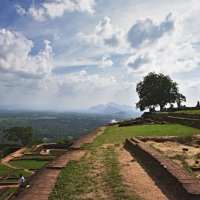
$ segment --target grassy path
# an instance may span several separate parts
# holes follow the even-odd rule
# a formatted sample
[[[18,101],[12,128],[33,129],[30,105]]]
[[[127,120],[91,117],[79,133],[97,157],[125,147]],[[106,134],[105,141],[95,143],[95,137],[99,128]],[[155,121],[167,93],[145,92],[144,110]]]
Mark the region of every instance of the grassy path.
[[[11,197],[11,199],[20,200],[25,200],[29,199],[34,200],[47,200],[49,199],[49,195],[52,191],[55,186],[58,177],[62,169],[66,167],[67,164],[67,170],[70,170],[70,165],[71,167],[70,161],[73,165],[74,161],[76,163],[79,159],[81,163],[81,170],[77,170],[76,173],[77,174],[81,176],[80,172],[84,174],[86,174],[88,167],[87,163],[83,161],[82,157],[85,156],[85,151],[74,149],[70,149],[69,151],[57,158],[42,169],[40,170],[34,175],[29,183],[29,187],[24,188],[23,191],[18,194],[19,195],[15,194]],[[77,143],[82,144],[90,144],[96,137],[102,133],[103,133],[104,128],[101,128],[89,135],[81,138],[77,142]],[[73,193],[73,190],[77,190],[81,195],[82,189],[82,183],[85,184],[90,181],[88,180],[86,175],[84,178],[85,178],[85,182],[79,181],[79,176],[76,176],[76,183],[74,183],[76,187],[71,188]],[[73,182],[73,178],[74,174],[67,173],[67,178],[63,172],[61,176],[61,177],[64,176],[63,180],[64,180],[61,184],[66,186],[66,182],[69,189],[70,187],[70,183]],[[68,192],[69,196],[65,196],[63,193],[63,195],[66,200],[71,199],[69,194]],[[77,169],[77,168],[76,165],[73,168],[73,170]],[[59,198],[63,200],[63,197]],[[79,166],[78,163],[77,166]],[[71,191],[70,189],[68,190]]]
[[[117,155],[113,146],[107,145],[103,145],[98,148],[94,148],[93,150],[88,152],[88,155],[84,158],[77,162],[71,162],[59,177],[56,186],[49,199],[52,200],[66,199],[71,200],[81,200],[85,199],[90,200],[96,199],[95,200],[119,199],[135,200],[135,196],[131,194],[123,184],[123,179],[119,171],[119,164],[117,159]]]
[[[137,136],[165,136],[169,135],[184,136],[200,134],[200,130],[180,125],[172,124],[166,125],[150,125],[126,127],[107,127],[104,133],[95,139],[93,143],[89,144],[84,144],[81,148],[87,151],[87,155],[79,161],[74,161],[69,163],[67,167],[63,170],[59,177],[55,187],[48,200],[81,200],[85,199],[90,200],[107,200],[105,199],[114,200],[119,200],[123,199],[132,200],[139,198],[134,194],[134,190],[128,186],[125,182],[124,177],[121,175],[119,159],[117,153],[117,148],[124,143],[125,139],[130,137]]]

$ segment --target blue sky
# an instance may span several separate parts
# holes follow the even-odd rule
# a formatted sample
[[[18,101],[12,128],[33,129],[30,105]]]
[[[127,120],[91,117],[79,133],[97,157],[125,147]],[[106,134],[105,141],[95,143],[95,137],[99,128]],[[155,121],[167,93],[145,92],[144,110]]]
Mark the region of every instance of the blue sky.
[[[199,94],[200,90],[200,23],[199,19],[200,7],[200,2],[195,0],[107,0],[27,0],[0,0],[0,92],[1,104],[14,104],[38,106],[43,106],[56,109],[73,109],[86,108],[94,105],[111,101],[134,106],[138,99],[135,89],[136,85],[144,76],[153,71],[170,75],[179,85],[180,92],[187,97],[187,105],[193,106],[200,98]]]

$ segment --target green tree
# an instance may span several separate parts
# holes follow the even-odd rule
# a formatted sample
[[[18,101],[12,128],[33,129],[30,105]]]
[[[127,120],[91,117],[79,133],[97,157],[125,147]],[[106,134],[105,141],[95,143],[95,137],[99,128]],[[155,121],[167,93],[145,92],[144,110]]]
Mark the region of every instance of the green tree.
[[[58,142],[58,144],[62,144],[66,146],[64,147],[68,147],[73,144],[73,137],[69,136],[67,136],[63,138]]]
[[[139,101],[136,105],[136,107],[140,109],[142,111],[153,106],[160,106],[160,110],[162,111],[164,107],[167,103],[173,103],[178,102],[180,105],[180,101],[186,101],[186,97],[179,93],[178,85],[177,83],[172,81],[172,80],[169,76],[161,74],[157,74],[153,72],[152,72],[145,76],[143,80],[144,81],[139,82],[136,87],[136,90],[139,96]]]
[[[26,146],[32,144],[33,140],[33,131],[32,127],[15,126],[4,130],[3,131],[4,136],[7,140],[19,142],[24,146]]]

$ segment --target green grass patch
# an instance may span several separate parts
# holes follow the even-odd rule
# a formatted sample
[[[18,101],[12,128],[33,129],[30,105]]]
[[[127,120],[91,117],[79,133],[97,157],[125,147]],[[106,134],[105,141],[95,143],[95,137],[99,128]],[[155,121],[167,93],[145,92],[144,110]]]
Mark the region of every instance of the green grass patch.
[[[59,177],[55,187],[49,198],[49,200],[53,200],[64,199],[72,200],[81,199],[81,196],[79,199],[79,195],[81,195],[90,191],[90,187],[95,184],[93,179],[87,174],[91,171],[91,167],[92,167],[90,163],[88,163],[86,159],[82,159],[79,161],[72,161],[67,165],[66,169],[63,170]]]
[[[169,158],[177,160],[179,160],[181,163],[184,169],[185,169],[189,172],[191,173],[192,171],[191,167],[189,166],[186,160],[187,159],[185,155],[177,154],[174,156]]]
[[[197,153],[195,156],[196,159],[200,159],[200,153]]]
[[[18,177],[21,172],[25,177],[28,177],[32,175],[32,173],[27,172],[23,170],[17,170],[9,167],[1,163],[0,164],[0,177],[4,177],[11,176]]]
[[[176,111],[176,113],[180,113],[189,114],[200,114],[200,110],[182,110],[180,111]]]
[[[0,145],[0,151],[2,151],[6,146],[7,145],[1,144]]]
[[[58,156],[50,155],[44,155],[46,156],[40,155],[25,155],[21,158],[24,159],[53,159],[57,157]]]
[[[41,168],[48,163],[49,163],[49,161],[45,161],[29,160],[13,160],[12,162],[12,160],[8,163],[10,164],[17,167],[21,167],[27,169],[39,169]]]
[[[181,161],[182,162],[186,160],[186,156],[179,154],[177,154],[171,157],[170,158]]]
[[[178,142],[184,144],[189,144],[191,141],[192,143],[193,137],[192,135],[184,135],[186,136],[179,137]]]
[[[104,176],[105,181],[107,185],[112,191],[112,193],[115,199],[118,200],[126,199],[129,200],[135,200],[136,198],[136,197],[130,194],[128,190],[127,192],[126,186],[123,183],[123,179],[121,174],[120,173],[120,169],[116,153],[114,147],[109,147],[105,150],[104,155],[104,161],[106,169]]]
[[[125,142],[125,139],[128,138],[136,136],[189,136],[196,135],[200,134],[200,130],[198,129],[177,124],[167,124],[163,125],[157,124],[155,125],[143,125],[139,126],[121,127],[114,126],[110,127],[107,127],[103,134],[98,137],[91,145],[83,145],[82,149],[87,149],[92,147],[96,147],[106,143],[117,144]]]
[[[14,193],[17,189],[18,188],[10,188],[4,192],[2,196],[0,196],[0,200],[3,200],[7,198],[10,194]]]
[[[8,183],[13,182],[18,182],[18,179],[2,179],[1,178],[0,183],[4,182]]]
[[[66,199],[73,200],[92,199],[88,194],[92,193],[95,195],[95,199],[102,200],[101,196],[97,196],[103,193],[109,196],[105,199],[114,199],[121,200],[125,199],[129,200],[138,199],[132,194],[131,194],[127,186],[123,184],[123,178],[120,172],[120,168],[119,164],[115,150],[115,145],[124,143],[126,138],[137,136],[190,136],[200,134],[200,130],[193,128],[181,125],[173,124],[169,124],[161,125],[160,124],[152,125],[132,126],[126,127],[121,127],[113,126],[107,127],[103,134],[96,138],[92,144],[83,145],[81,149],[87,149],[90,154],[86,157],[78,161],[74,161],[69,163],[65,169],[61,173],[56,184],[56,186],[50,196],[49,200]],[[101,146],[104,144],[115,144],[110,147]],[[98,172],[98,175],[95,173]]]

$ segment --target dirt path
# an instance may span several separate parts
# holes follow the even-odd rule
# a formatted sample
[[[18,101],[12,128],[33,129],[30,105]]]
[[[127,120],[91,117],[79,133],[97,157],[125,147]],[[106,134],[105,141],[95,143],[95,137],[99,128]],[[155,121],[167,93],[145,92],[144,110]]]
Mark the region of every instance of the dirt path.
[[[82,137],[75,142],[74,143],[70,148],[73,149],[78,149],[80,148],[82,144],[88,144],[92,143],[95,138],[103,133],[105,129],[105,127],[100,127],[102,128],[99,128],[95,131],[88,134]]]
[[[8,200],[48,200],[48,196],[52,191],[56,183],[58,177],[61,171],[61,169],[67,165],[69,161],[74,160],[78,160],[84,156],[86,152],[84,151],[70,150],[70,151],[59,157],[48,165],[48,166],[40,170],[34,175],[33,175],[32,179],[29,183],[29,187],[25,188],[18,196],[13,196]],[[103,133],[104,129],[105,128],[100,128],[102,129],[99,129],[95,132],[91,133],[77,141],[77,145],[76,147],[80,146],[85,143],[90,143],[99,135]]]
[[[138,163],[130,154],[130,153],[126,151],[123,147],[118,147],[117,150],[119,156],[119,160],[121,169],[121,172],[125,180],[125,182],[133,192],[134,193],[142,198],[142,199],[147,200],[169,200],[155,184],[154,182],[148,175],[144,170]]]
[[[104,160],[103,154],[108,145],[102,145],[94,150],[93,152],[89,152],[86,156],[87,160],[89,161],[91,166],[92,166],[89,174],[87,175],[89,176],[95,181],[93,185],[91,187],[89,192],[87,193],[82,193],[81,196],[78,196],[78,199],[85,200],[89,199],[100,200],[107,200],[105,199],[113,200],[112,193],[108,188],[105,183],[103,179],[105,178],[103,177],[105,173],[104,171],[106,170],[104,165],[103,162],[103,158]]]
[[[4,186],[5,185],[0,185],[0,189],[7,188],[18,188],[19,186],[19,184],[17,182],[16,184],[12,184]]]
[[[1,160],[2,164],[6,164],[11,160],[14,158],[18,158],[22,156],[27,150],[27,148],[25,147],[23,148],[22,148],[10,154],[6,157]],[[14,168],[16,167],[11,167]]]

